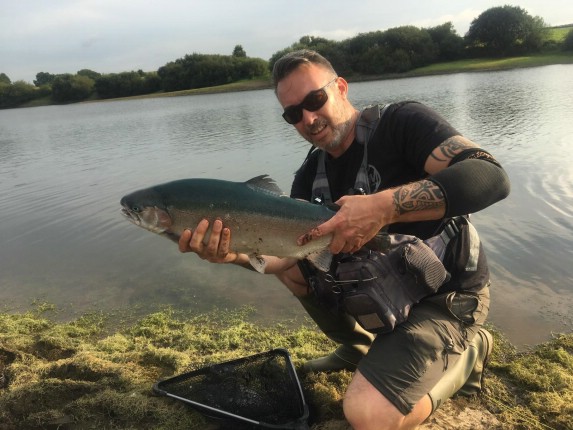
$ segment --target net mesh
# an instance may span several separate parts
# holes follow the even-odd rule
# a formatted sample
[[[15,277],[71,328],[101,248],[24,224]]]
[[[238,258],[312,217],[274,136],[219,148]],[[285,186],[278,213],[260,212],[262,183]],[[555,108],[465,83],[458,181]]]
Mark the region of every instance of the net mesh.
[[[229,419],[228,415],[216,412],[225,412],[264,424],[269,424],[273,427],[284,428],[307,428],[292,424],[306,420],[307,411],[300,385],[289,356],[286,350],[276,349],[270,351],[239,359],[202,368],[158,383],[155,387],[160,394],[175,396],[180,400],[187,401],[202,412],[212,417]]]

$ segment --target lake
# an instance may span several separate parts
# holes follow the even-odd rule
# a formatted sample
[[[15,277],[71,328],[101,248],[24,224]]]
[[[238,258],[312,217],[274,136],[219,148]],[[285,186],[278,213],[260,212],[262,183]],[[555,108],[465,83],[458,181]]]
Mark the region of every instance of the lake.
[[[120,214],[119,198],[138,188],[185,177],[206,177],[240,181],[268,173],[288,193],[294,172],[307,154],[308,146],[281,117],[281,109],[271,89],[247,92],[77,104],[0,111],[0,309],[10,312],[25,310],[44,302],[55,304],[62,318],[73,318],[86,312],[130,310],[141,315],[166,305],[199,313],[215,309],[233,309],[246,305],[256,307],[252,317],[264,324],[305,319],[301,306],[276,279],[231,266],[218,266],[203,262],[194,255],[179,253],[174,243],[129,224]],[[569,332],[573,325],[573,161],[570,141],[573,134],[573,65],[556,65],[537,68],[351,83],[350,98],[359,108],[373,103],[412,100],[424,102],[443,114],[458,130],[495,155],[513,180],[510,198],[472,216],[486,249],[492,272],[492,306],[489,319],[518,346],[547,340],[553,332]]]

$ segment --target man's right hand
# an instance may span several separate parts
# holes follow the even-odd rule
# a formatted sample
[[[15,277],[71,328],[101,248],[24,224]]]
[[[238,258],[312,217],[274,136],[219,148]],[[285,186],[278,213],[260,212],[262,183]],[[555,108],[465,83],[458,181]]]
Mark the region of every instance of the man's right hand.
[[[205,240],[210,223],[207,219],[202,219],[194,230],[186,229],[182,234],[178,243],[180,252],[184,253],[189,252],[194,252],[202,259],[214,263],[234,263],[240,255],[230,250],[231,233],[229,228],[223,227],[223,223],[220,219],[216,219],[213,223],[212,230],[208,239],[209,240]]]

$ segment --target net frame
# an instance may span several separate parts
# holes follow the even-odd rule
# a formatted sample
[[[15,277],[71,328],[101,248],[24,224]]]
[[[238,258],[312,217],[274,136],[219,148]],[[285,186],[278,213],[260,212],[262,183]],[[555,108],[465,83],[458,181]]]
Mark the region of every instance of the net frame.
[[[153,390],[156,394],[168,397],[185,403],[206,416],[230,422],[241,423],[243,427],[277,429],[309,430],[308,423],[309,409],[305,401],[303,391],[289,353],[285,348],[277,348],[268,351],[220,363],[213,364],[154,383]],[[210,392],[209,388],[220,391],[225,389],[226,381],[232,380],[233,385],[237,380],[244,385],[238,388],[238,392],[263,403],[261,388],[248,372],[249,366],[264,365],[272,366],[272,371],[279,370],[283,372],[278,381],[268,381],[267,385],[263,384],[265,388],[273,392],[274,397],[271,403],[275,405],[288,405],[287,410],[276,411],[276,416],[269,411],[261,416],[255,416],[251,413],[240,413],[241,405],[237,405],[240,399],[235,399],[235,403],[229,408],[234,410],[223,410],[219,402],[208,399],[196,393]],[[199,384],[204,382],[205,386],[202,390],[187,384],[192,382]],[[269,413],[274,417],[282,415],[279,422],[270,422]],[[286,393],[284,398],[275,398],[282,393]],[[261,403],[262,408],[270,406]],[[280,383],[280,393],[276,393]],[[190,390],[185,393],[185,386]],[[246,369],[245,375],[240,373]],[[255,378],[261,373],[257,371]]]

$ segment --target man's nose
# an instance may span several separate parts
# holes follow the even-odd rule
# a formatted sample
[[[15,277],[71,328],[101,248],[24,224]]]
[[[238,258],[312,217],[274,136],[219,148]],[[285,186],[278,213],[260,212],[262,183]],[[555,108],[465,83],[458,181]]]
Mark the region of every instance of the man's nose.
[[[318,116],[317,112],[307,111],[309,110],[303,109],[302,110],[302,121],[304,125],[312,125],[318,117]]]

